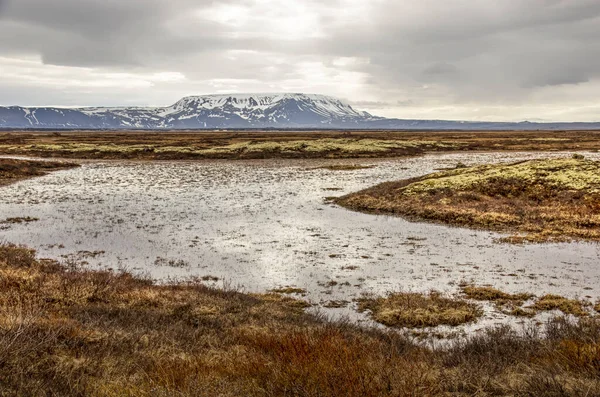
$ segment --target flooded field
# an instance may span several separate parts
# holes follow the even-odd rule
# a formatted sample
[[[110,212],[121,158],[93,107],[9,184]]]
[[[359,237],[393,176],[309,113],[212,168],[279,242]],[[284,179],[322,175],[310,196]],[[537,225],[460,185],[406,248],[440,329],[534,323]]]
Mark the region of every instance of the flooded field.
[[[552,293],[595,300],[600,297],[600,246],[594,243],[572,243],[525,245],[498,244],[499,234],[423,223],[414,223],[398,218],[352,212],[328,203],[326,198],[345,194],[383,182],[418,176],[462,162],[469,165],[537,158],[570,156],[566,153],[454,153],[388,160],[276,160],[185,162],[86,162],[80,168],[61,171],[0,189],[0,220],[29,217],[35,221],[0,224],[0,240],[27,245],[38,250],[40,256],[86,262],[91,266],[121,268],[160,279],[194,277],[204,278],[207,283],[256,292],[290,286],[307,290],[304,298],[329,315],[346,315],[363,322],[365,316],[356,313],[353,300],[365,292],[412,291],[438,290],[456,293],[460,281],[491,285],[508,292]],[[475,327],[506,321],[505,316],[488,308],[485,321],[480,321]],[[334,170],[320,167],[358,163],[374,167],[346,170]],[[585,153],[590,159],[600,159],[599,154]]]

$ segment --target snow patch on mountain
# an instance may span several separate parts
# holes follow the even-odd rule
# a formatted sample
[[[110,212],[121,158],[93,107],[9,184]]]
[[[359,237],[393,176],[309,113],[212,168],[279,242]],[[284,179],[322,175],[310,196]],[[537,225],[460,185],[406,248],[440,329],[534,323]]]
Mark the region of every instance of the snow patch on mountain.
[[[76,108],[52,108],[46,107],[30,108],[14,106],[10,107],[0,107],[0,128],[66,128],[89,129],[204,129],[273,128],[372,129],[560,129],[600,129],[600,123],[505,123],[388,119],[374,116],[366,112],[354,109],[351,105],[339,99],[325,95],[293,93],[264,94],[226,94],[191,96],[185,97],[170,106],[162,107],[98,107]]]

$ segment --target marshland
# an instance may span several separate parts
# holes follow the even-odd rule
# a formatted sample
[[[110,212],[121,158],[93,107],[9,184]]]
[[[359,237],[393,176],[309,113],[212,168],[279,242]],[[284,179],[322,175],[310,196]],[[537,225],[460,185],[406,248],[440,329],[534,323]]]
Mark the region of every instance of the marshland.
[[[600,304],[597,232],[599,178],[596,133],[533,132],[357,133],[303,132],[289,138],[275,132],[273,140],[258,133],[208,133],[201,139],[192,133],[154,134],[145,143],[139,134],[90,133],[44,132],[25,134],[13,132],[0,136],[1,168],[0,247],[0,382],[10,396],[77,393],[83,395],[308,395],[600,395]],[[50,162],[15,156],[54,157]]]

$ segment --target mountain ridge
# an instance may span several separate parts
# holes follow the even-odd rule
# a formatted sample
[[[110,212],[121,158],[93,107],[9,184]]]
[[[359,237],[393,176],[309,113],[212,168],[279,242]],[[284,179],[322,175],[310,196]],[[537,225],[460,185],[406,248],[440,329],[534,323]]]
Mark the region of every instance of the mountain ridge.
[[[499,130],[575,129],[600,129],[600,122],[581,123],[499,122],[399,119],[378,117],[356,109],[348,103],[335,97],[318,94],[288,93],[217,94],[186,96],[168,107],[85,107],[73,108],[51,107],[24,107],[18,106],[0,107],[0,128],[33,129],[158,129],[250,129],[265,128],[288,129],[295,128],[310,129],[409,129],[468,130],[484,129]]]

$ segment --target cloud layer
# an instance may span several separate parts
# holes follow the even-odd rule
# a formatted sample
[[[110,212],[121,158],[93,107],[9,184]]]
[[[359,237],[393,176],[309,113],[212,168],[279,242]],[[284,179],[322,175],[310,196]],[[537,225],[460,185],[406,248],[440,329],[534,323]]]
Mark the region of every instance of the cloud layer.
[[[340,96],[375,114],[406,118],[427,118],[507,120],[534,119],[595,121],[600,119],[600,15],[600,3],[596,0],[505,0],[498,2],[471,0],[286,0],[104,0],[0,0],[0,105],[167,105],[186,95],[229,92],[313,92]]]

